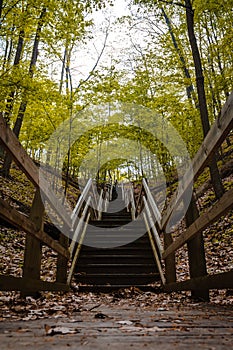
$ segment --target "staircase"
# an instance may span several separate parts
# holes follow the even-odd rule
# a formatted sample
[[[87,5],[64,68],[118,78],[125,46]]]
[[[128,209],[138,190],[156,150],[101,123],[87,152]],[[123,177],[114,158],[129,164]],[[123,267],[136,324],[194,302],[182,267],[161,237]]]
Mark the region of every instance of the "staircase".
[[[89,224],[76,266],[74,277],[82,290],[107,290],[123,288],[134,286],[145,289],[147,285],[152,283],[159,279],[159,276],[151,247],[148,235],[143,221],[139,220],[136,223],[131,221],[131,215],[127,210],[118,190],[118,198],[109,204],[108,212],[104,212],[101,221],[94,221]]]

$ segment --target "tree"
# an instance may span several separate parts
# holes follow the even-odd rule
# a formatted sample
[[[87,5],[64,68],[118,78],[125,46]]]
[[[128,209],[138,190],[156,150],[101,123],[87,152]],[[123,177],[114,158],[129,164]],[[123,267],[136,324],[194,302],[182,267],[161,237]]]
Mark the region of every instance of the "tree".
[[[192,7],[192,4],[190,0],[185,0],[186,10],[186,17],[188,33],[190,44],[192,51],[193,59],[195,68],[196,78],[196,82],[198,97],[200,114],[202,123],[204,137],[206,136],[210,128],[206,97],[204,82],[204,78],[201,59],[194,30],[194,11]],[[209,165],[211,178],[215,193],[216,197],[219,198],[223,195],[224,191],[224,187],[223,187],[216,160],[216,156],[213,156],[210,166]]]
[[[38,56],[38,48],[40,40],[41,33],[42,27],[43,26],[46,13],[46,7],[42,8],[38,22],[38,25],[36,31],[34,42],[31,59],[28,73],[28,77],[30,80],[33,79],[35,69]],[[24,92],[23,95],[22,100],[19,107],[18,112],[17,118],[15,123],[14,125],[13,132],[18,138],[20,132],[24,117],[28,102],[26,92]],[[3,167],[2,167],[1,171],[4,177],[8,177],[11,165],[12,159],[10,155],[6,154],[4,161]],[[23,41],[22,37],[20,37],[20,43]],[[19,55],[17,63],[18,65],[20,54]],[[23,46],[21,45],[20,45],[20,49]],[[21,54],[22,49],[20,50]],[[18,49],[17,52],[15,53],[18,53]]]
[[[204,79],[202,64],[201,59],[194,28],[194,11],[190,0],[185,0],[183,4],[171,1],[172,2],[167,2],[162,0],[158,0],[159,5],[164,2],[170,5],[178,6],[185,9],[187,31],[192,54],[194,67],[195,68],[196,86],[198,98],[198,109],[200,113],[201,120],[204,137],[206,136],[210,128],[209,117],[206,99],[206,95]],[[224,192],[224,188],[222,184],[217,165],[216,157],[214,156],[209,167],[213,186],[217,198],[220,198]],[[184,66],[184,57],[180,53],[175,40],[174,34],[171,30],[171,24],[163,10],[163,13],[171,35],[173,44],[175,47],[179,55],[179,59],[181,60],[183,69],[187,78],[187,73],[186,66]],[[155,5],[150,1],[135,1],[136,3],[145,4],[153,7]]]

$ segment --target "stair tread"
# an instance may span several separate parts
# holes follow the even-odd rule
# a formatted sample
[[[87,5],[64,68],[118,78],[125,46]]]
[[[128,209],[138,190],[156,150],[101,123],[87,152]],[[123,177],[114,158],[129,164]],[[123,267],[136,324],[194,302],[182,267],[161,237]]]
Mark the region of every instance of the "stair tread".
[[[110,276],[130,276],[128,277],[135,276],[147,276],[156,275],[160,274],[158,272],[154,272],[144,273],[143,272],[137,273],[130,273],[124,272],[126,273],[120,272],[110,272],[112,273],[104,272],[99,272],[95,273],[88,273],[88,276],[105,276],[103,277]],[[75,275],[79,275],[79,272],[76,272]],[[80,272],[80,274],[83,274],[83,272]]]
[[[91,221],[88,226],[86,236],[86,244],[84,239],[74,275],[81,288],[86,288],[92,290],[129,288],[131,286],[136,286],[140,288],[145,288],[159,279],[159,275],[154,258],[148,235],[146,232],[144,221],[138,220],[134,223],[131,219],[131,214],[124,208],[116,212],[110,212],[112,210],[123,207],[123,201],[111,201],[107,212],[102,213],[102,220],[98,221]],[[101,247],[103,241],[108,245],[108,242],[116,244],[116,247]],[[138,237],[137,232],[138,228],[143,229],[145,233]],[[93,246],[96,241],[97,247],[92,246],[88,246],[88,240]]]
[[[91,263],[87,264],[79,264],[78,266],[79,268],[83,266],[88,267],[86,266],[91,267],[91,266],[96,267],[108,267],[112,266],[110,267],[116,266],[121,267],[126,266],[124,267],[135,266],[137,267],[142,266],[154,266],[154,264],[153,263],[149,264],[148,263],[146,264],[140,264],[142,263],[134,264],[136,263],[128,264],[130,263],[126,264],[109,263],[106,264],[102,263],[103,264],[99,263]]]

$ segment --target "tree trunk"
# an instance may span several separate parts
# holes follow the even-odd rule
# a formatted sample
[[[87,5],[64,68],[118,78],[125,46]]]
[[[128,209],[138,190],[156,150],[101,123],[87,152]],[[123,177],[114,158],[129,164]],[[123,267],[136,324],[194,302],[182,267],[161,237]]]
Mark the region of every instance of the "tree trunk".
[[[17,67],[19,65],[21,58],[23,49],[25,33],[23,28],[19,34],[19,36],[16,51],[14,60],[13,67]],[[5,119],[8,124],[10,121],[10,116],[12,112],[13,108],[15,94],[16,92],[16,88],[15,88],[13,89],[12,89],[6,103],[6,110],[4,116]]]
[[[1,22],[2,17],[2,13],[3,5],[3,0],[0,0],[0,24],[2,21]],[[1,27],[1,23],[0,25]]]
[[[163,7],[161,7],[161,10],[166,23],[168,27],[169,32],[172,40],[173,45],[178,55],[179,59],[181,63],[182,70],[185,78],[188,79],[189,83],[188,86],[186,83],[186,91],[188,99],[191,101],[193,100],[195,107],[198,104],[197,99],[195,95],[193,85],[191,81],[191,77],[188,69],[186,63],[184,56],[179,46],[174,33],[171,22],[165,11]]]
[[[185,0],[186,10],[186,17],[188,32],[189,39],[193,57],[195,69],[197,91],[198,95],[199,107],[202,125],[204,137],[206,136],[210,128],[208,113],[204,83],[204,79],[200,54],[198,47],[194,30],[194,11],[190,0]],[[224,189],[218,169],[217,164],[216,158],[214,155],[211,162],[209,166],[210,170],[211,179],[215,193],[216,197],[219,198],[223,195]]]
[[[40,38],[42,27],[44,23],[44,19],[46,12],[46,8],[43,8],[40,15],[37,28],[33,47],[31,60],[29,70],[29,76],[32,80],[34,73],[34,68],[35,68],[38,56],[38,49]],[[25,113],[27,106],[28,101],[27,100],[26,95],[24,92],[23,97],[21,103],[19,107],[18,114],[13,130],[14,134],[18,137],[19,137],[20,132]],[[9,175],[12,159],[10,155],[6,154],[3,166],[1,170],[1,172],[4,177],[8,177]],[[19,63],[21,51],[22,53],[22,45],[18,45],[21,49],[21,50],[17,50],[15,60]],[[20,36],[18,44],[21,43],[23,44],[23,40],[22,42],[23,37]],[[14,90],[13,95],[15,92]]]

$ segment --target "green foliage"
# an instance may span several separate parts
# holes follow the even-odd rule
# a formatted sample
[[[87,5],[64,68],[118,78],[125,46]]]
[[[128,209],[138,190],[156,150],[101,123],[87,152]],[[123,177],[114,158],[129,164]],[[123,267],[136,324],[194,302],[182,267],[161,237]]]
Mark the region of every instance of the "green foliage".
[[[119,138],[123,138],[122,145],[126,151],[123,159],[130,157],[130,142],[138,140],[141,120],[148,130],[157,116],[173,125],[184,141],[191,156],[195,154],[203,138],[196,93],[194,65],[188,40],[184,6],[175,6],[176,1],[172,1],[167,4],[162,1],[133,1],[138,4],[137,11],[119,21],[120,26],[126,26],[133,45],[125,49],[124,55],[126,61],[113,54],[110,66],[103,63],[90,73],[88,79],[79,80],[72,71],[73,59],[82,61],[82,57],[77,57],[76,50],[92,36],[92,13],[97,9],[111,5],[111,1],[89,0],[46,1],[32,0],[21,2],[7,0],[4,5],[0,30],[0,48],[1,52],[0,63],[0,110],[13,127],[18,114],[19,106],[24,99],[28,102],[19,139],[33,158],[41,159],[46,142],[58,126],[68,118],[71,122],[79,120],[80,128],[94,118],[98,119],[101,112],[97,105],[111,105],[117,101],[126,105],[118,114],[116,110],[109,110],[108,128],[95,129],[81,137],[71,148],[69,156],[64,162],[64,168],[69,168],[77,175],[84,158],[91,164],[92,157],[101,157],[100,147],[104,148],[108,157]],[[231,45],[232,39],[232,1],[194,0],[192,4],[195,12],[195,29],[200,49],[205,78],[205,85],[210,122],[213,123],[233,86],[232,64],[233,56]],[[147,158],[146,149],[156,155],[164,168],[170,163],[173,172],[174,167],[165,148],[149,134],[142,133],[139,140],[144,150],[143,167],[154,166],[151,156]],[[47,9],[41,33],[37,62],[33,69],[33,78],[29,73],[32,50],[39,18],[42,8]],[[152,111],[155,117],[147,116],[142,119],[135,120],[130,111],[132,105],[145,107]],[[128,167],[115,160],[101,164],[101,172],[119,167]],[[15,64],[16,53],[21,39],[22,47],[19,62]],[[135,165],[135,172],[139,171],[140,158],[137,154],[132,161]],[[91,104],[95,114],[87,113],[84,118],[81,112]],[[137,41],[137,34],[144,30],[144,42]],[[139,123],[139,127],[130,129],[130,123]],[[118,123],[126,123],[120,130]],[[96,153],[90,153],[96,148]],[[188,97],[187,90],[191,91]]]

